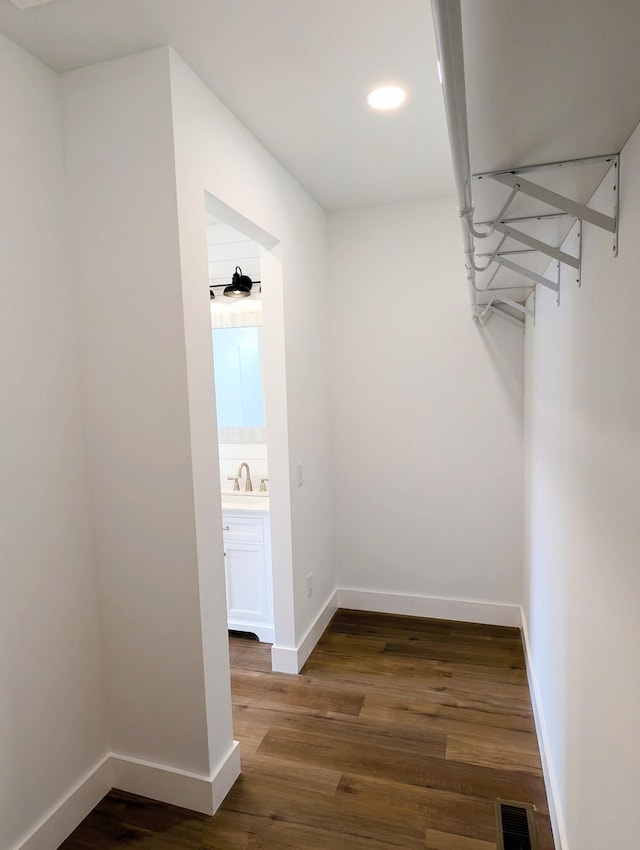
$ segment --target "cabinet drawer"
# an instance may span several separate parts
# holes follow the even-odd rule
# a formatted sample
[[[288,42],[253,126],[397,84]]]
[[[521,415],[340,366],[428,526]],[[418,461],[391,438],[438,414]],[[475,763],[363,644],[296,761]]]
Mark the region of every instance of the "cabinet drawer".
[[[257,517],[242,515],[223,514],[223,532],[225,540],[231,540],[249,542],[262,542],[264,538],[263,525],[263,520],[261,516]]]

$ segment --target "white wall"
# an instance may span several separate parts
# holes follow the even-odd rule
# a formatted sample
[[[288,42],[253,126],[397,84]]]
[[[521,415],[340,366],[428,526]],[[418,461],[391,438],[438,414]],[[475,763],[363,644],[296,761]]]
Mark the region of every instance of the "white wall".
[[[82,362],[86,387],[86,415],[95,511],[95,534],[105,626],[109,720],[113,751],[125,760],[114,785],[179,803],[178,789],[187,773],[203,791],[199,802],[186,796],[181,804],[211,810],[216,804],[218,772],[230,756],[232,745],[229,678],[220,522],[211,522],[204,539],[197,534],[193,492],[204,483],[210,502],[215,505],[218,475],[215,438],[198,458],[198,482],[192,467],[194,449],[189,418],[186,345],[184,329],[169,74],[168,49],[159,49],[82,69],[63,76],[70,193],[79,281],[78,294],[83,340]],[[155,782],[159,774],[176,788],[160,792]],[[210,353],[209,309],[205,305],[203,319]],[[136,759],[158,766],[146,767],[126,760]]]
[[[385,206],[332,214],[329,219],[332,343],[332,383],[335,544],[339,586],[377,592],[510,604],[520,602],[522,558],[522,379],[523,336],[520,330],[495,318],[482,330],[471,320],[453,198],[436,201]]]
[[[203,200],[205,190],[238,219],[228,222],[268,248],[261,258],[264,323],[265,396],[269,457],[276,627],[276,644],[292,653],[336,586],[331,551],[331,530],[327,351],[326,228],[325,214],[282,167],[233,116],[175,53],[171,52],[171,81],[186,338],[188,350],[192,446],[210,441],[213,397],[208,318],[207,263]],[[197,523],[204,529],[210,522],[212,504],[196,495]],[[294,463],[304,462],[304,486],[295,486]],[[315,594],[307,599],[306,575],[314,573]],[[219,219],[224,217],[218,207],[211,211]]]
[[[0,280],[2,284],[2,307],[0,311],[0,384],[2,388],[2,437],[0,443],[0,695],[0,847],[12,848],[37,827],[46,811],[55,807],[108,752],[104,705],[97,584],[90,529],[90,512],[73,302],[70,281],[69,246],[61,112],[57,76],[0,35],[0,101],[2,105],[0,223]],[[30,846],[54,847],[66,836],[54,830]]]
[[[636,848],[640,697],[640,668],[637,657],[640,635],[638,600],[640,596],[640,527],[638,519],[640,468],[640,393],[638,379],[640,340],[637,324],[637,236],[640,225],[640,131],[636,130],[622,153],[619,257],[613,257],[611,236],[586,224],[583,233],[582,288],[564,277],[560,308],[551,293],[538,292],[535,328],[528,326],[526,341],[526,444],[528,523],[526,534],[526,608],[530,645],[563,844],[563,850],[599,850],[604,847]],[[611,192],[608,180],[593,198],[594,207],[611,210]]]

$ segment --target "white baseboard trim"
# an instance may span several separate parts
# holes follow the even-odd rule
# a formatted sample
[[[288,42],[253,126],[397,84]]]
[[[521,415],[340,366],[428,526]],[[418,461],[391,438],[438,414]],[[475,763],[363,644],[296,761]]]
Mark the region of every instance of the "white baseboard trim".
[[[108,753],[87,773],[81,778],[59,803],[49,810],[35,827],[14,846],[11,850],[51,850],[58,847],[99,802],[112,787],[111,757]]]
[[[530,649],[530,640],[525,612],[521,607],[521,628],[523,639],[527,674],[536,730],[543,769],[543,773],[555,846],[556,850],[569,850],[566,828],[560,800],[559,791],[549,743],[540,694]]]
[[[277,673],[296,674],[299,672],[298,661],[298,655],[297,648],[273,644],[271,651],[271,655],[272,671]]]
[[[293,674],[299,673],[337,609],[337,591],[334,591],[328,598],[312,624],[296,647],[279,646],[274,644],[271,651],[272,667],[273,672],[279,672]]]
[[[399,594],[340,587],[337,591],[337,607],[356,610],[439,619],[447,619],[474,623],[520,627],[521,615],[519,605]]]
[[[117,789],[206,814],[212,815],[217,809],[240,773],[240,755],[238,742],[234,741],[231,748],[211,776],[205,776],[176,768],[118,754],[111,754],[112,765],[113,787]]]
[[[10,850],[51,850],[61,844],[111,789],[115,788],[210,815],[217,810],[240,773],[239,742],[235,741],[210,778],[174,768],[112,753],[108,754],[77,782],[61,801],[45,814],[36,826],[13,846]]]
[[[339,608],[441,619],[449,619],[469,622],[520,627],[521,619],[520,606],[505,604],[407,595],[349,588],[338,588],[327,600],[313,623],[297,646],[290,647],[274,644],[271,651],[272,671],[296,675],[300,671],[335,612]]]
[[[221,761],[214,772],[212,781],[213,799],[213,815],[222,803],[241,773],[241,756],[240,745],[238,741],[234,740],[228,753]]]
[[[330,622],[337,609],[337,594],[335,590],[328,598],[318,614],[315,620],[309,628],[300,642],[298,646],[298,671],[301,670],[315,646]]]

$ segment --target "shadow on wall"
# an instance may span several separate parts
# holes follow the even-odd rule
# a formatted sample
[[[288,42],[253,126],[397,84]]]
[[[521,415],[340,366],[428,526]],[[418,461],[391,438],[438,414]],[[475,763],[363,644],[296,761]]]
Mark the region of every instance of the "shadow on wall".
[[[504,345],[504,339],[506,334],[517,334],[522,336],[522,344],[524,348],[524,334],[518,329],[497,318],[493,317],[483,328],[476,321],[475,323],[483,345],[496,369],[496,373],[499,377],[510,403],[515,411],[522,417],[524,400],[523,379],[523,356],[514,359],[507,356],[511,348]],[[468,321],[474,321],[471,317]]]

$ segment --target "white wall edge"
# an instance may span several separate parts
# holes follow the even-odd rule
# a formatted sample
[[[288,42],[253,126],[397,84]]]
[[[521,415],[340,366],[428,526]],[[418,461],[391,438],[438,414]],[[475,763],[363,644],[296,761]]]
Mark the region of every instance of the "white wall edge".
[[[337,599],[338,591],[333,591],[321,608],[316,618],[296,647],[290,647],[273,645],[271,651],[272,671],[291,674],[298,674],[338,608]]]
[[[12,848],[12,850],[51,850],[61,844],[92,810],[112,787],[112,772],[111,755],[107,754],[77,782],[61,801],[48,811],[35,827]]]
[[[214,773],[212,781],[213,799],[213,813],[215,813],[222,803],[241,773],[241,753],[239,741],[234,740],[226,756],[221,760]]]
[[[542,765],[550,817],[556,850],[569,850],[569,848],[557,781],[548,738],[540,694],[538,689],[533,660],[531,654],[528,627],[524,610],[521,606],[521,629],[524,647],[526,668],[537,736]]]
[[[338,608],[439,619],[447,619],[473,623],[519,627],[521,623],[520,605],[500,603],[399,594],[350,588],[338,588],[337,593]]]
[[[210,776],[201,775],[169,766],[150,762],[119,754],[111,754],[112,765],[113,787],[123,791],[210,815],[214,814],[240,773],[240,758],[239,743],[234,741],[228,753]]]

